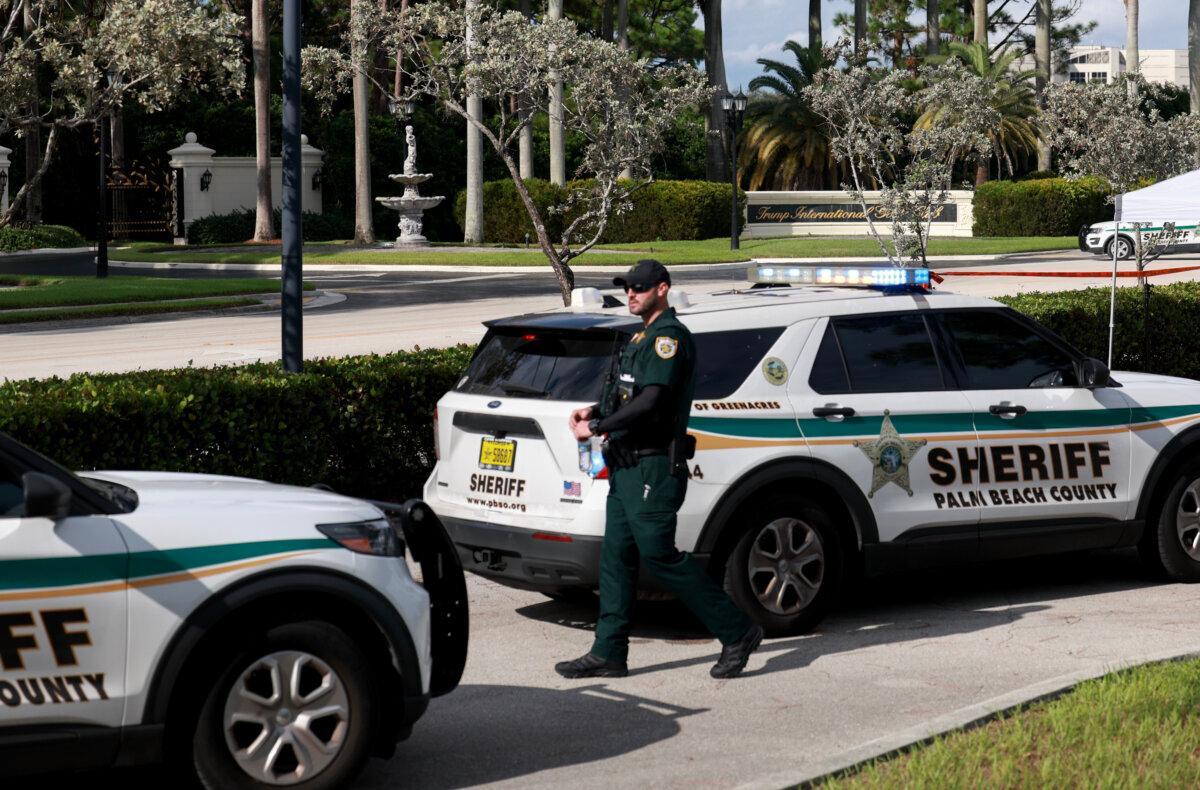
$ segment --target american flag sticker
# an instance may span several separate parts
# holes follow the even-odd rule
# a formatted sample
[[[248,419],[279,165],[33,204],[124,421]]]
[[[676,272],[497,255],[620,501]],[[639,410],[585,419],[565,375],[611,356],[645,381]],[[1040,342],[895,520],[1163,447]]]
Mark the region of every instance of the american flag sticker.
[[[563,481],[563,496],[570,497],[580,497],[582,494],[581,487],[581,483],[577,481]]]

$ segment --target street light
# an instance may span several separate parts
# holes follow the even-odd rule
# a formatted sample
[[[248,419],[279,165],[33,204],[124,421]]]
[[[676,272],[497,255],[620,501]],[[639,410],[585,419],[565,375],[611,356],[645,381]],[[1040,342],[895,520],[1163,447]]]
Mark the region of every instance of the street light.
[[[742,126],[747,105],[747,97],[740,89],[736,94],[726,93],[721,100],[726,126],[730,134],[729,151],[729,165],[732,191],[731,198],[731,235],[730,240],[731,250],[739,249],[738,212],[737,145],[737,136]]]

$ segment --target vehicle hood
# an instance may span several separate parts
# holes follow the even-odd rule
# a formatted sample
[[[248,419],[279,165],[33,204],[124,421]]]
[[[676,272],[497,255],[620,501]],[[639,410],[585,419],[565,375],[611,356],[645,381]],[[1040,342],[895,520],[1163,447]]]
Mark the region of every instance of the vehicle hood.
[[[275,484],[251,479],[217,475],[135,471],[97,471],[80,473],[81,476],[117,483],[133,489],[138,495],[138,508],[122,518],[168,523],[178,526],[188,523],[210,525],[208,529],[245,528],[266,531],[309,529],[315,524],[351,521],[379,518],[382,514],[377,508],[361,500],[318,489]]]
[[[1120,371],[1112,371],[1111,377],[1125,387],[1140,388],[1160,387],[1181,388],[1195,388],[1200,396],[1200,381],[1178,377],[1140,372]]]

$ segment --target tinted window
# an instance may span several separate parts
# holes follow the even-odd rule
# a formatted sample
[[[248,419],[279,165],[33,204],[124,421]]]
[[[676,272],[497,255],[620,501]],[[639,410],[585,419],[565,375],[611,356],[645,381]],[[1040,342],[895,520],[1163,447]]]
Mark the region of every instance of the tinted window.
[[[697,368],[694,398],[698,400],[717,399],[727,397],[738,389],[756,367],[762,362],[765,355],[783,332],[783,326],[720,332],[700,333],[693,335],[697,350]]]
[[[618,345],[617,336],[519,330],[490,331],[485,337],[456,390],[464,393],[588,401],[598,400]]]
[[[0,518],[13,518],[22,516],[24,511],[24,490],[19,476],[0,461]]]
[[[833,319],[833,323],[845,362],[853,392],[891,392],[940,390],[944,388],[943,378],[924,319],[920,314],[895,314]]]
[[[1018,389],[1022,388],[1077,385],[1073,357],[1013,317],[999,311],[977,311],[973,312],[951,312],[943,315],[942,320],[958,349],[966,374],[966,386],[971,389]]]
[[[850,390],[845,366],[832,324],[830,324],[826,329],[809,378],[809,386],[818,393],[823,394],[846,393]]]

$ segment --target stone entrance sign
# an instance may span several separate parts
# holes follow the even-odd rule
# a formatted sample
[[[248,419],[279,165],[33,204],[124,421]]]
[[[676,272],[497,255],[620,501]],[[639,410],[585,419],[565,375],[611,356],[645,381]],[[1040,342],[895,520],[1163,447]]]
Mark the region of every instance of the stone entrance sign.
[[[747,224],[742,236],[750,238],[795,235],[867,235],[869,231],[862,207],[843,191],[769,192],[747,192]],[[966,190],[951,191],[947,202],[935,211],[930,232],[933,236],[970,236],[973,217],[972,204],[973,192]],[[880,192],[867,192],[867,209],[881,234],[890,233],[890,218],[879,204]]]

